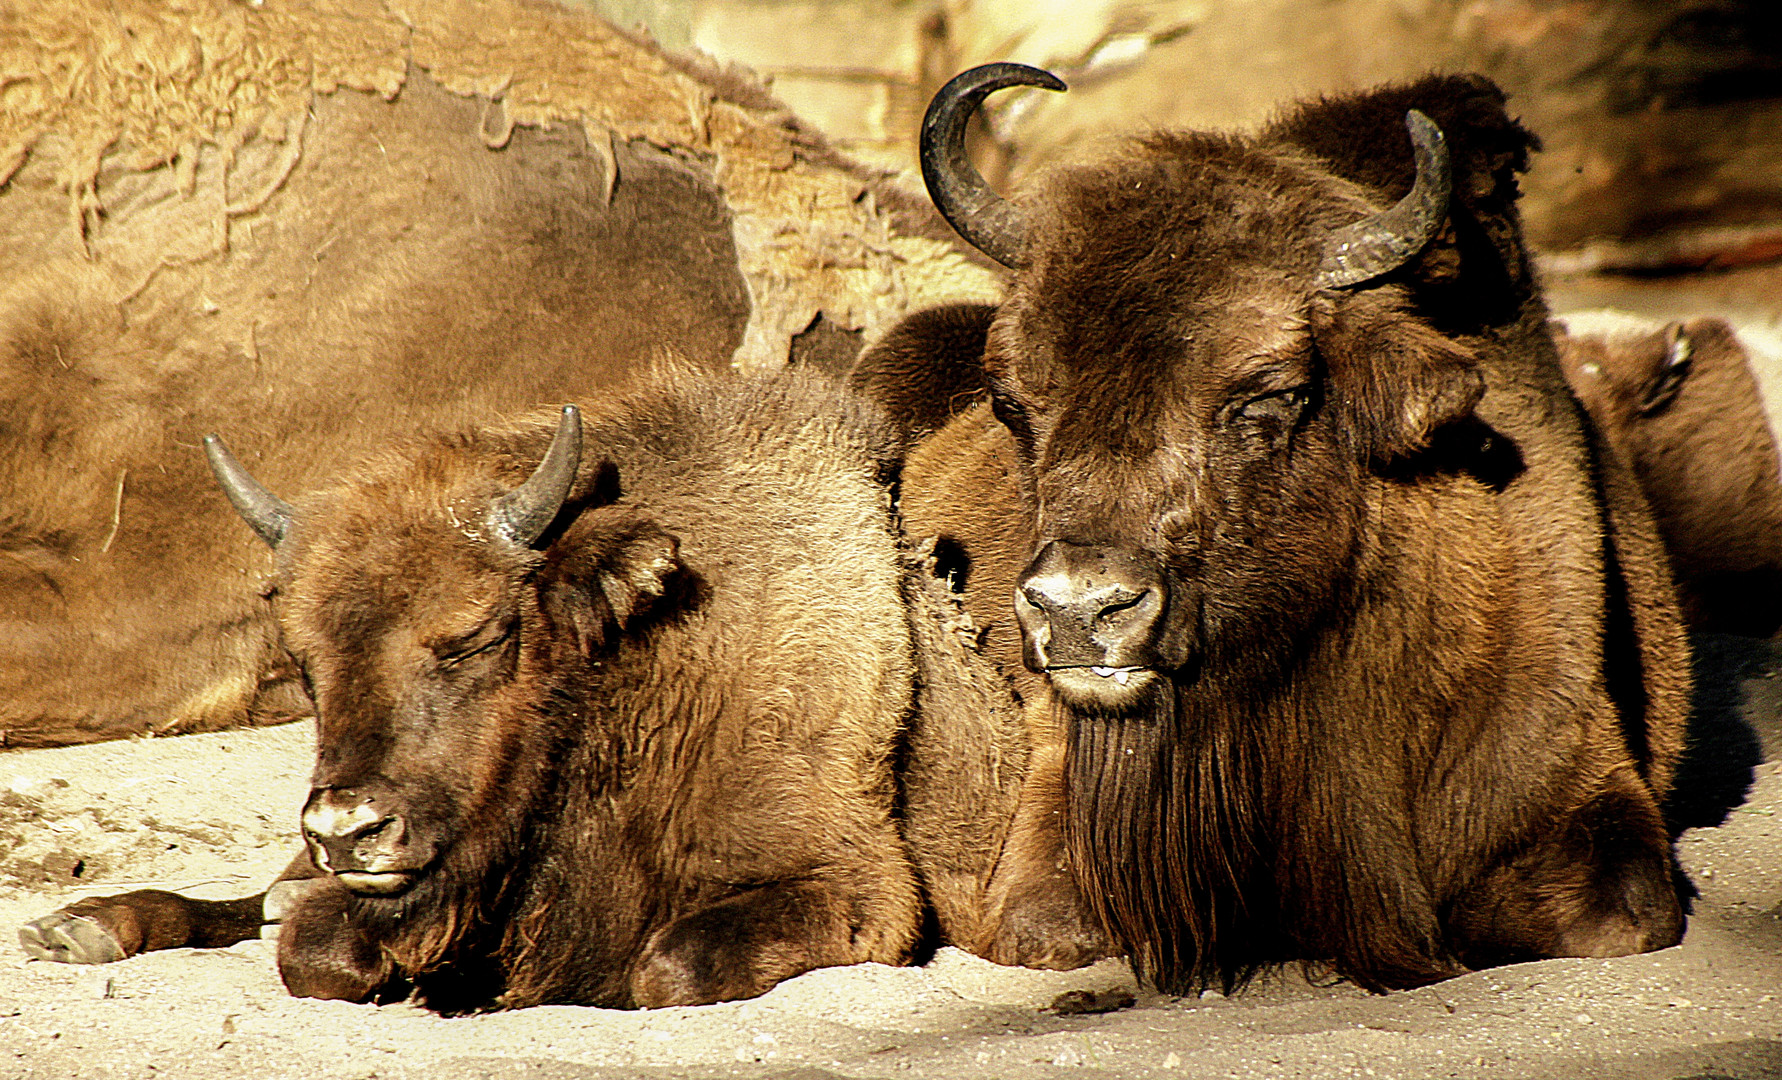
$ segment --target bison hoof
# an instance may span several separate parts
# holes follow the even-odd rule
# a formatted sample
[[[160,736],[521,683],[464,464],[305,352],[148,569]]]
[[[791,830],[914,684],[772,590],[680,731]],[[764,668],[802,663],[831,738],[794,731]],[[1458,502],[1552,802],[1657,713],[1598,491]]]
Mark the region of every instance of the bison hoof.
[[[107,929],[95,920],[60,910],[25,924],[19,931],[20,944],[24,951],[34,959],[75,964],[96,964],[113,962],[126,958],[126,951]]]

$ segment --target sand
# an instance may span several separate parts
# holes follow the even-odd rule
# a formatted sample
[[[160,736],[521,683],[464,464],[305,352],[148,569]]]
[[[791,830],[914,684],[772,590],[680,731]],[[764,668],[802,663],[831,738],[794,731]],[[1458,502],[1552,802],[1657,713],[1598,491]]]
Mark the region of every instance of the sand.
[[[1679,847],[1702,892],[1683,945],[1654,954],[1606,961],[1556,960],[1478,972],[1421,990],[1373,996],[1347,985],[1315,986],[1288,970],[1230,998],[1176,999],[1140,992],[1119,960],[1067,974],[1003,968],[948,948],[923,967],[860,966],[810,972],[751,1002],[634,1012],[556,1006],[446,1020],[407,1003],[382,1007],[291,999],[278,981],[270,943],[257,940],[218,950],[175,950],[92,967],[29,961],[9,929],[81,896],[153,884],[214,898],[255,893],[291,856],[314,733],[307,725],[0,754],[0,958],[0,1077],[365,1078],[902,1077],[1470,1077],[1583,1078],[1782,1077],[1782,764],[1765,764],[1752,799],[1722,827],[1689,832]],[[1135,991],[1132,1007],[1082,1016],[1052,1008],[1061,993]]]

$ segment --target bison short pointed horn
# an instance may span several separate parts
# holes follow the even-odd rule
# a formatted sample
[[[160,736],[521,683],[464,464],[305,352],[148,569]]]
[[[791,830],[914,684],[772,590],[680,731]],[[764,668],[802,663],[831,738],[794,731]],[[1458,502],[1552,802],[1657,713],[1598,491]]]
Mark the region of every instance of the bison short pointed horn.
[[[1035,86],[1063,92],[1067,85],[1051,72],[1021,64],[1005,62],[979,66],[959,74],[945,84],[930,103],[921,126],[920,158],[923,177],[932,201],[955,230],[973,246],[1005,266],[1020,266],[1026,229],[1018,211],[993,190],[967,158],[964,133],[972,115],[991,92],[1014,86]]]
[[[202,439],[210,466],[221,487],[239,514],[269,546],[276,550],[294,518],[291,506],[261,486],[233,456],[216,434],[208,434]]]
[[[1439,127],[1423,113],[1412,109],[1405,117],[1414,148],[1416,176],[1412,190],[1394,206],[1335,232],[1325,249],[1316,280],[1318,288],[1341,288],[1372,280],[1402,266],[1429,243],[1446,217],[1451,188],[1450,164],[1445,139]]]
[[[580,461],[582,432],[579,411],[574,405],[566,405],[562,409],[557,429],[542,461],[527,481],[498,500],[494,508],[495,526],[518,545],[530,546],[542,535],[559,513],[575,479]]]

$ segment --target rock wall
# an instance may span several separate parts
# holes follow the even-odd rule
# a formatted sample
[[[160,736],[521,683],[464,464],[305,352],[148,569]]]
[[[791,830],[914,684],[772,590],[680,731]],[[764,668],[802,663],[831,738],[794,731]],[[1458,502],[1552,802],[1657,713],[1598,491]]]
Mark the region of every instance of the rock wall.
[[[1764,0],[1157,0],[930,0],[687,0],[665,4],[691,25],[691,44],[774,77],[775,90],[802,113],[818,116],[836,141],[890,167],[909,170],[921,109],[945,76],[974,64],[1007,58],[1052,68],[1073,85],[1068,96],[1010,92],[991,99],[985,175],[1013,180],[1106,134],[1157,126],[1225,127],[1256,124],[1281,101],[1414,76],[1430,69],[1481,71],[1498,81],[1547,147],[1525,182],[1531,240],[1545,250],[1573,252],[1573,265],[1688,268],[1775,257],[1782,249],[1782,12]]]

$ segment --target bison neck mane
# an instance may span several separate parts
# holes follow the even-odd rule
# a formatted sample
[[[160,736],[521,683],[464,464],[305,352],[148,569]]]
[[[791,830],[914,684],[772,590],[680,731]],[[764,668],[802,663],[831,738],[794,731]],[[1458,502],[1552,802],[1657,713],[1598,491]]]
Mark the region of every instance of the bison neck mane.
[[[1356,798],[1356,778],[1332,775],[1354,765],[1322,753],[1318,702],[1333,696],[1306,687],[1310,674],[1302,666],[1267,684],[1204,670],[1193,683],[1158,685],[1135,712],[1109,717],[1060,706],[1065,739],[1066,849],[1087,904],[1130,958],[1138,977],[1168,994],[1190,994],[1215,986],[1229,993],[1265,968],[1297,959],[1311,976],[1339,975],[1372,990],[1415,985],[1458,972],[1427,912],[1429,906],[1417,855],[1390,842],[1357,851],[1352,837],[1367,828],[1368,797]],[[1391,775],[1382,775],[1382,792],[1398,788]]]
[[[1066,736],[1066,844],[1086,900],[1129,957],[1139,978],[1168,993],[1186,994],[1214,984],[1227,991],[1244,982],[1263,964],[1288,958],[1269,889],[1258,887],[1270,864],[1257,754],[1252,732],[1231,724],[1208,725],[1184,714],[1174,688],[1166,684],[1149,694],[1137,712],[1108,717],[1062,708]]]

